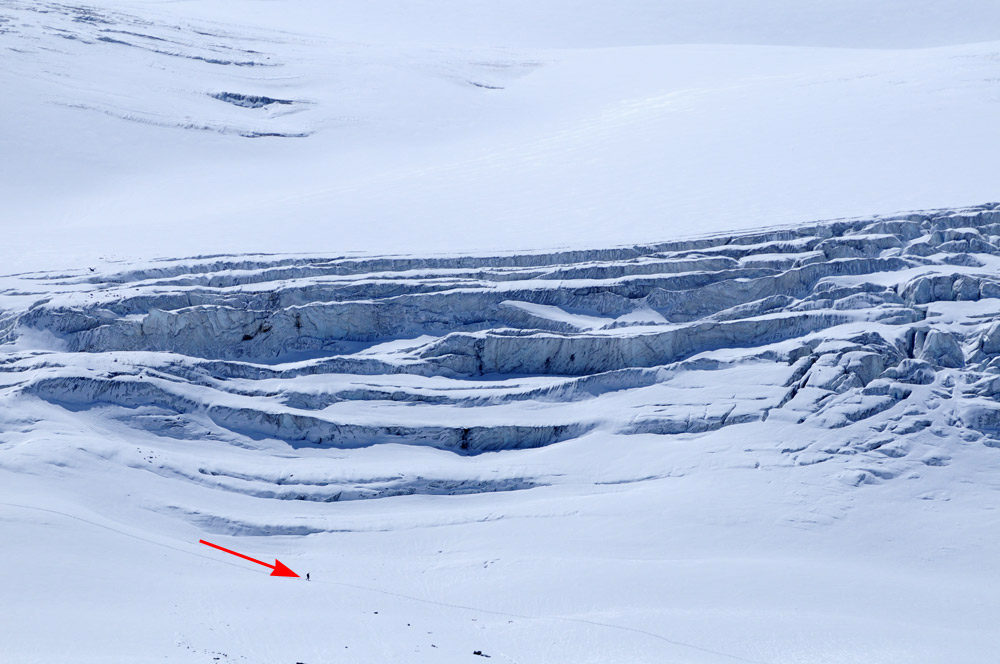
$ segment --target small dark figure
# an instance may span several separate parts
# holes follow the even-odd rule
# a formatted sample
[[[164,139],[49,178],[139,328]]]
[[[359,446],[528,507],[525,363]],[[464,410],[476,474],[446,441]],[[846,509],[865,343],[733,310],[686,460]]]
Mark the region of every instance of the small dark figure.
[[[311,580],[310,579],[310,574],[308,573],[307,572],[306,577],[307,581]]]

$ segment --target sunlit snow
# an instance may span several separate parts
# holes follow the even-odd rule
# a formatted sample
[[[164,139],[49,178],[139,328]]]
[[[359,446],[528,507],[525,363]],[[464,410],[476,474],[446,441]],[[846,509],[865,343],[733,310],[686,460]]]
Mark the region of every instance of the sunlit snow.
[[[992,663],[996,658],[1000,540],[1000,211],[996,157],[1000,143],[1000,5],[990,2],[657,0],[595,1],[102,0],[87,4],[0,0],[0,553],[0,662],[206,662],[316,664],[335,662],[700,663]],[[201,538],[270,563],[276,558],[306,578],[270,578],[268,569],[199,544]]]

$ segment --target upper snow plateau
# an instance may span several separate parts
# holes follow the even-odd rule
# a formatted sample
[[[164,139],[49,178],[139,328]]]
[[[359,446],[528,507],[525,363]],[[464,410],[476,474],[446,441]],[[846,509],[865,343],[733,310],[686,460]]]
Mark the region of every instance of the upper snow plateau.
[[[626,0],[614,3],[561,0],[388,0],[371,4],[342,0],[119,0],[77,5],[34,0],[0,0],[0,173],[6,273],[126,259],[252,252],[459,253],[602,247],[814,220],[983,203],[996,199],[997,112],[1000,5],[993,0],[808,0]]]
[[[0,601],[0,663],[169,662],[308,664],[379,662],[880,664],[994,663],[1000,631],[1000,211],[996,162],[1000,149],[1000,4],[991,1],[495,0],[211,0],[103,0],[86,4],[0,0]],[[278,558],[302,578],[271,578],[263,567],[198,544],[203,539],[269,563]]]

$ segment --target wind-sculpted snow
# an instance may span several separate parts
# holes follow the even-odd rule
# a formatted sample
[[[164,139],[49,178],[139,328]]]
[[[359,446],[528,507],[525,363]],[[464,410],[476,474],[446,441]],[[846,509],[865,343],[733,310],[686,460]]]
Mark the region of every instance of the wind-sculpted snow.
[[[1000,205],[813,224],[795,228],[592,251],[443,257],[227,256],[173,260],[100,271],[25,274],[6,278],[1,320],[8,349],[0,366],[5,401],[36,400],[126,428],[146,441],[181,441],[187,456],[154,464],[118,458],[118,462],[179,481],[264,499],[326,502],[417,493],[462,493],[521,489],[564,481],[556,474],[518,471],[518,455],[588,434],[696,436],[723,429],[762,428],[773,442],[774,464],[833,463],[831,475],[851,485],[885,481],[920,468],[943,466],[966,445],[1000,448]],[[443,450],[458,464],[443,475],[404,469],[390,477],[325,467],[322,473],[291,479],[259,465],[243,470],[199,456],[203,446],[242,448],[279,445],[295,454],[344,453],[388,445]],[[224,516],[201,516],[222,532],[252,533],[245,517],[226,528]],[[512,456],[489,457],[492,471],[458,462],[501,450]],[[286,532],[264,523],[257,532]]]
[[[259,93],[288,86],[286,81],[265,72],[283,68],[287,62],[273,51],[294,48],[286,37],[238,34],[216,24],[186,22],[126,13],[122,11],[82,5],[4,0],[0,9],[13,19],[5,37],[10,70],[50,87],[47,103],[148,126],[192,130],[244,137],[305,137],[314,132],[314,121],[299,112],[309,109],[307,104]],[[105,63],[99,70],[115,70],[111,78],[125,89],[170,90],[158,99],[136,99],[107,88],[107,81],[77,82],[71,94],[58,90],[65,78],[77,79],[81,75],[74,63],[96,57]],[[121,70],[121,61],[140,63],[141,74]],[[201,86],[221,86],[236,84],[247,89],[202,91]],[[212,100],[209,104],[201,101],[199,95]]]
[[[355,126],[367,120],[358,109],[347,109],[343,100],[366,96],[385,83],[373,83],[370,67],[397,68],[399,63],[370,62],[366,46],[353,46],[293,33],[183,18],[135,7],[118,8],[40,1],[0,0],[0,35],[7,70],[44,91],[44,103],[81,113],[81,121],[99,122],[100,115],[152,128],[188,130],[197,134],[252,138],[305,138],[332,126]],[[485,95],[504,86],[489,84],[531,71],[539,63],[490,60],[489,56],[461,56],[463,63],[438,54],[410,56],[411,66],[433,80],[457,87],[470,87]],[[331,76],[334,80],[332,100],[321,87],[321,99],[309,82]]]

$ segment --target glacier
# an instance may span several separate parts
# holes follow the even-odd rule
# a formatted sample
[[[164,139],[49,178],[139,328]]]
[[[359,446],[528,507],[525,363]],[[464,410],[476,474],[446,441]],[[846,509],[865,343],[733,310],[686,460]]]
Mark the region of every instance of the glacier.
[[[990,639],[963,610],[946,617],[923,597],[902,612],[899,585],[864,564],[847,573],[865,578],[865,608],[844,605],[805,621],[811,638],[837,639],[818,660],[802,656],[783,631],[764,651],[755,627],[796,594],[781,579],[801,568],[803,588],[839,606],[840,573],[827,571],[861,554],[893,557],[897,545],[940,572],[951,540],[974,562],[996,546],[985,534],[995,519],[995,475],[1000,462],[1000,203],[603,249],[487,255],[419,256],[229,255],[153,261],[120,267],[25,273],[3,277],[0,469],[6,479],[2,504],[13,516],[34,511],[106,536],[108,531],[205,562],[191,533],[267,543],[295,540],[283,561],[356,596],[333,612],[346,622],[375,595],[412,626],[419,604],[491,624],[489,634],[439,626],[448,639],[519,662],[539,654],[547,633],[569,638],[553,661],[613,661],[629,651],[637,661],[843,661],[875,652],[933,663],[951,651],[935,629],[967,629],[963,652],[976,662]],[[589,601],[567,591],[567,579],[549,576],[565,555],[565,537],[583,538],[598,555],[572,564],[630,584],[637,581],[612,551],[639,546],[651,563],[664,554],[680,572],[634,571],[657,588],[696,563],[701,585],[681,592],[687,606],[729,574],[736,593],[759,574],[769,589],[735,601],[728,596],[678,622],[670,598],[622,595],[611,614],[601,608],[619,592],[603,585]],[[200,648],[179,640],[167,657],[258,657],[270,641],[243,625],[226,638],[188,626]],[[312,658],[329,656],[334,643],[355,644],[357,661],[393,651],[431,662],[434,648],[404,631],[386,646],[342,634],[310,640]],[[297,635],[325,615],[317,600],[297,596],[279,601]],[[496,554],[467,569],[462,547],[474,523],[499,527],[476,547]],[[859,630],[851,621],[876,609],[893,611],[901,624]],[[321,565],[330,547],[361,546],[345,570]],[[975,597],[979,621],[996,615],[1000,607],[985,583]],[[720,556],[712,532],[727,542],[749,538],[747,557]],[[575,524],[583,513],[602,532],[625,530],[600,545]],[[936,536],[915,536],[911,521],[951,520]],[[562,598],[549,608],[522,583],[538,584]],[[510,564],[492,591],[480,588],[499,560]],[[947,584],[968,583],[965,565],[950,562]],[[25,504],[20,493],[73,499]],[[437,581],[411,585],[412,564]],[[458,528],[464,535],[442,541],[434,532]],[[815,548],[807,557],[792,556],[787,546]],[[379,569],[363,569],[376,546]],[[681,531],[661,530],[664,518]]]
[[[211,0],[0,0],[0,662],[55,664],[416,662],[772,664],[995,662],[1000,544],[1000,206],[996,186],[999,5],[995,1],[575,0]],[[271,578],[262,566],[201,545],[202,540],[295,570],[301,578]]]

